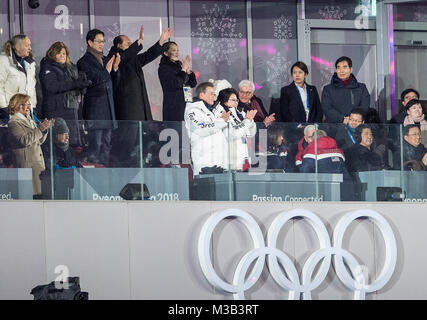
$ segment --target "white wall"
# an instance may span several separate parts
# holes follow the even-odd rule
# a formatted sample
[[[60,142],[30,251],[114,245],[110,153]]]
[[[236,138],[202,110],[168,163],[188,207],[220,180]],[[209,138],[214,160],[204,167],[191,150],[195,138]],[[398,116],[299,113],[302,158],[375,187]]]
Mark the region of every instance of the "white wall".
[[[375,210],[385,217],[391,226],[397,241],[398,255],[397,265],[393,277],[381,291],[366,295],[368,299],[427,299],[427,278],[422,276],[427,267],[427,262],[424,244],[427,240],[425,229],[427,222],[426,204],[390,203],[339,203],[335,202],[313,203],[198,202],[145,202],[45,201],[0,201],[0,299],[33,299],[29,292],[34,286],[47,283],[57,278],[54,270],[57,265],[67,265],[71,276],[80,276],[82,290],[88,291],[91,299],[232,299],[231,295],[216,291],[206,280],[200,268],[197,255],[197,241],[202,225],[213,212],[229,208],[239,208],[251,214],[259,224],[265,237],[272,220],[281,212],[296,208],[305,208],[317,214],[326,226],[330,236],[338,220],[347,212],[362,208]],[[252,246],[249,234],[241,224],[231,218],[221,222],[214,232],[212,243],[213,261],[216,271],[229,283],[239,260]],[[369,268],[370,281],[374,280],[381,270],[384,259],[384,244],[379,230],[368,220],[359,220],[351,225],[344,239],[344,245],[361,263]],[[300,273],[304,261],[319,245],[313,231],[305,220],[294,220],[283,228],[280,234],[278,247],[291,257]],[[248,299],[287,299],[287,294],[272,280],[265,266],[261,280],[245,294]],[[312,293],[313,299],[352,299],[352,293],[341,284],[331,266],[328,276],[322,285]]]

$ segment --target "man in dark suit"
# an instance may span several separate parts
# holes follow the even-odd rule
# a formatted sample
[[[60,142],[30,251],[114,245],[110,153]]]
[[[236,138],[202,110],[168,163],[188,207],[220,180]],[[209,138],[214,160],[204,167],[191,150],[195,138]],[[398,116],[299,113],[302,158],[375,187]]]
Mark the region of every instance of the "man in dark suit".
[[[78,60],[77,65],[78,69],[86,74],[88,80],[92,81],[92,85],[87,88],[87,92],[84,99],[83,108],[83,117],[86,121],[86,128],[88,132],[89,143],[88,162],[108,164],[111,147],[111,139],[112,129],[117,128],[113,96],[113,86],[111,76],[116,76],[121,57],[118,55],[113,56],[109,59],[103,55],[103,49],[105,41],[103,32],[97,29],[93,29],[88,32],[86,37],[87,45],[87,51],[83,57]]]
[[[350,111],[355,108],[362,108],[365,113],[367,112],[370,105],[370,95],[364,83],[358,82],[355,76],[353,75],[352,60],[348,57],[343,56],[338,59],[335,64],[336,70],[331,80],[331,83],[323,88],[322,97],[322,107],[328,123],[342,123],[347,124],[348,122]]]

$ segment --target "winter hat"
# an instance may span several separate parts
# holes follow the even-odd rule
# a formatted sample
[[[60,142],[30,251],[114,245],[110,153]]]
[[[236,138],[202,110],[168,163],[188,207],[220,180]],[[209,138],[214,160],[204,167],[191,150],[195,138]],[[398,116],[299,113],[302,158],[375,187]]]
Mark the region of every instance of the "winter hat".
[[[232,88],[232,86],[228,81],[224,79],[225,80],[217,80],[209,79],[209,82],[213,83],[214,87],[215,100],[216,100],[220,91],[227,88]]]
[[[54,137],[55,136],[58,134],[69,133],[69,129],[64,119],[59,117],[57,118],[55,118],[55,122],[53,128],[52,127],[53,133]]]

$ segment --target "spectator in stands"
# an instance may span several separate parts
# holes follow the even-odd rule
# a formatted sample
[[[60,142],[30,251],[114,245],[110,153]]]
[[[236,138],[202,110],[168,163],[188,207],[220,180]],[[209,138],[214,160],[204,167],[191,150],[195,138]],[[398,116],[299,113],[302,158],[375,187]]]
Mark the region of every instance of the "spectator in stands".
[[[404,127],[403,135],[404,139],[403,146],[403,157],[404,167],[406,167],[410,164],[412,167],[414,162],[420,166],[427,166],[427,149],[421,142],[421,132],[420,127],[414,124],[410,124]]]
[[[107,164],[109,160],[109,155],[111,148],[111,140],[112,130],[117,127],[114,104],[113,93],[113,86],[110,72],[116,77],[120,61],[120,55],[116,54],[108,60],[103,54],[103,49],[105,41],[103,32],[97,29],[93,29],[88,32],[86,37],[87,45],[87,51],[83,57],[77,62],[78,69],[86,74],[87,78],[93,83],[87,90],[83,104],[83,118],[90,121],[86,121],[86,128],[88,131],[89,147],[88,162],[101,163]]]
[[[370,105],[370,96],[365,84],[358,82],[355,76],[353,75],[352,60],[348,57],[343,56],[338,59],[335,64],[336,70],[331,80],[330,84],[325,86],[322,93],[322,107],[328,123],[348,123],[351,110],[355,108],[361,108],[366,113]]]
[[[223,129],[227,127],[229,118],[231,111],[221,113],[220,117],[216,117],[212,112],[212,107],[214,103],[214,93],[213,84],[209,82],[203,82],[196,87],[196,92],[197,98],[192,102],[187,103],[184,117],[187,130],[190,138],[191,150],[191,154],[193,165],[193,174],[222,172],[228,168],[228,155],[227,140]]]
[[[263,105],[262,100],[254,95],[255,87],[254,82],[247,80],[242,80],[238,86],[239,89],[238,94],[239,102],[238,109],[246,112],[249,110],[257,110],[257,113],[254,119],[255,122],[259,122],[264,123],[265,127],[267,127],[275,121],[275,114],[268,115]]]
[[[414,99],[409,101],[406,105],[406,109],[407,115],[404,119],[403,125],[406,126],[410,124],[415,124],[420,126],[421,132],[421,142],[425,145],[423,146],[427,146],[427,120],[425,119],[425,115],[420,101],[416,99]]]
[[[289,171],[292,167],[289,162],[287,149],[285,144],[284,131],[282,127],[274,124],[268,128],[267,145],[268,143],[267,152],[267,169],[280,169],[284,171],[284,172]]]
[[[73,149],[69,145],[69,141],[70,131],[65,120],[63,118],[57,117],[54,124],[52,128],[52,139],[53,143],[52,147],[53,155],[53,163],[54,169],[73,168],[80,167]],[[50,170],[50,156],[51,156],[49,143],[42,146],[45,160],[45,164],[46,170]]]
[[[116,112],[118,120],[136,120],[140,121],[153,120],[142,67],[154,60],[162,54],[164,43],[172,36],[173,32],[171,28],[162,31],[160,39],[144,53],[138,54],[142,49],[142,42],[144,38],[144,28],[142,25],[140,29],[139,39],[132,43],[129,37],[125,35],[120,35],[115,38],[111,49],[107,57],[111,57],[115,55],[119,54],[121,58],[120,67],[120,77],[113,77],[115,91],[114,92]]]
[[[70,61],[69,50],[63,42],[55,42],[47,51],[45,57],[41,60],[39,77],[43,93],[43,103],[41,113],[41,117],[50,119],[60,117],[68,121],[68,125],[71,129],[72,145],[81,145],[78,122],[78,110],[86,89],[92,82],[86,79],[85,73],[79,73],[76,65]]]
[[[280,122],[309,123],[321,123],[323,119],[323,112],[318,93],[316,87],[306,83],[306,78],[309,73],[307,65],[299,60],[291,68],[291,73],[293,81],[290,85],[281,88],[280,103],[280,109],[275,111],[276,121]]]
[[[192,100],[191,88],[194,88],[197,84],[195,73],[190,68],[191,60],[188,54],[181,62],[179,59],[179,48],[177,43],[170,41],[163,46],[163,55],[159,65],[158,72],[159,79],[163,90],[163,121],[183,121],[186,102],[191,102]]]
[[[19,93],[30,95],[30,111],[32,115],[37,103],[36,88],[36,78],[35,74],[36,70],[36,64],[33,58],[30,38],[22,33],[14,36],[3,45],[3,51],[0,56],[0,119],[9,119],[9,116],[7,112],[9,101],[14,94]]]
[[[326,132],[322,130],[314,130],[312,137],[313,141],[308,144],[301,154],[301,163],[298,167],[300,172],[309,173],[314,173],[316,168],[316,160],[317,162],[317,173],[344,173],[344,163],[345,159],[343,151],[338,147],[334,139],[327,136]]]
[[[355,137],[357,143],[348,150],[348,156],[346,156],[347,161],[346,162],[347,167],[350,172],[369,171],[381,170],[385,168],[385,165],[383,159],[383,155],[376,152],[372,147],[374,139],[370,126],[366,124],[361,124],[356,128]]]
[[[390,123],[392,123],[403,124],[404,120],[407,115],[406,108],[406,104],[411,100],[420,98],[419,92],[415,89],[409,88],[410,89],[405,89],[401,94],[401,101],[402,107],[400,112],[393,117],[390,121]]]
[[[343,125],[339,125],[335,138],[338,146],[343,149],[344,152],[346,152],[352,147],[357,144],[356,138],[355,136],[356,128],[360,125],[364,123],[365,115],[365,111],[361,108],[355,108],[350,111],[350,114],[347,123]]]
[[[295,157],[295,164],[298,169],[301,164],[302,164],[302,158],[304,150],[307,148],[308,144],[312,142],[316,128],[314,125],[307,125],[304,129],[304,137],[300,139],[299,143],[298,144],[298,149],[297,153]]]
[[[245,171],[249,169],[250,163],[247,138],[255,136],[256,132],[256,126],[253,119],[257,112],[257,110],[250,110],[246,113],[237,109],[238,102],[237,93],[233,88],[227,88],[220,91],[217,98],[218,104],[212,111],[216,118],[220,118],[223,113],[230,112],[230,116],[228,122],[229,126],[224,128],[224,132],[228,142],[226,147],[228,147],[229,151],[230,170],[238,170]]]
[[[40,146],[45,142],[48,130],[52,122],[48,120],[41,121],[38,128],[30,115],[31,96],[23,94],[15,94],[9,101],[8,111],[11,117],[8,124],[9,134],[9,144],[14,156],[13,159],[13,165],[17,168],[32,168],[33,188],[33,194],[36,199],[41,196],[41,190],[40,173],[45,169],[45,165],[42,151]]]

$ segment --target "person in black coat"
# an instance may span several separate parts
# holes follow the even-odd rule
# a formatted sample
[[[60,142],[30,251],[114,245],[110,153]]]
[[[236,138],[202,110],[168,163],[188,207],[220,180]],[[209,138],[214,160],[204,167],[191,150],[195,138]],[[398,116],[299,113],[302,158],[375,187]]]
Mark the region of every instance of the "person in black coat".
[[[87,33],[86,40],[88,45],[87,51],[83,57],[78,60],[77,65],[78,69],[86,74],[87,78],[93,83],[88,88],[84,99],[83,108],[83,117],[86,121],[86,129],[89,131],[88,136],[89,141],[88,160],[90,162],[108,164],[111,147],[111,138],[112,130],[117,127],[114,104],[113,93],[113,85],[111,77],[117,76],[120,60],[120,55],[113,56],[108,60],[103,54],[103,49],[105,41],[103,32],[97,29],[93,29]]]
[[[128,36],[124,35],[120,35],[115,38],[107,58],[114,56],[118,53],[121,57],[120,68],[120,75],[113,78],[114,86],[114,95],[117,120],[133,120],[142,121],[153,120],[142,67],[151,62],[161,55],[163,51],[163,44],[171,37],[173,33],[172,29],[163,30],[159,41],[152,46],[144,53],[138,54],[143,48],[142,43],[144,36],[144,28],[141,26],[139,39],[132,43]]]
[[[186,102],[191,101],[191,92],[188,87],[193,88],[198,84],[194,72],[190,70],[190,57],[187,55],[183,62],[179,61],[179,49],[177,43],[170,41],[164,45],[164,50],[162,58],[159,65],[158,74],[163,91],[163,121],[184,121],[184,114]],[[184,90],[189,93],[185,94],[184,95]]]
[[[78,110],[84,93],[91,82],[85,78],[85,74],[79,73],[77,67],[70,61],[69,50],[65,44],[61,42],[55,42],[48,50],[45,57],[41,60],[39,77],[43,94],[43,101],[41,115],[42,119],[48,118],[48,119],[60,117],[66,120],[71,132],[71,145],[81,145],[78,122]]]
[[[410,88],[409,89],[405,89],[401,94],[401,106],[402,104],[401,111],[400,110],[399,113],[392,117],[390,121],[391,124],[403,124],[404,120],[407,115],[406,108],[406,104],[411,100],[416,99],[418,100],[420,96],[418,91],[414,89]]]
[[[346,159],[346,164],[349,171],[350,172],[370,171],[381,170],[385,168],[385,165],[381,154],[378,154],[372,147],[373,142],[374,140],[371,128],[366,124],[360,124],[356,129],[356,144],[350,148],[347,154]]]
[[[421,142],[421,131],[418,125],[411,124],[404,127],[403,136],[404,139],[403,144],[403,159],[405,171],[409,167],[408,163],[414,162],[425,169],[427,169],[427,149]]]
[[[335,62],[336,71],[333,76],[330,84],[325,86],[322,92],[322,108],[328,123],[347,123],[349,116],[351,110],[357,107],[362,108],[366,114],[370,104],[370,95],[365,84],[358,82],[356,78],[352,73],[352,60],[347,57],[341,57]]]
[[[280,109],[275,111],[276,117],[276,121],[281,122],[308,123],[321,123],[323,119],[323,113],[322,108],[317,90],[315,86],[308,85],[305,81],[306,77],[309,73],[308,68],[305,63],[298,61],[291,68],[291,74],[294,81],[289,85],[281,88],[280,103]]]

